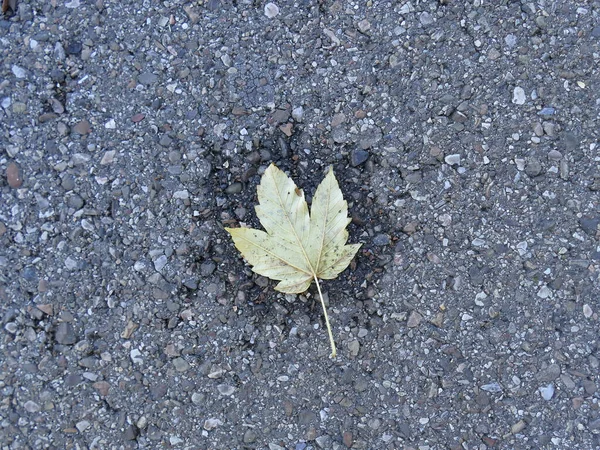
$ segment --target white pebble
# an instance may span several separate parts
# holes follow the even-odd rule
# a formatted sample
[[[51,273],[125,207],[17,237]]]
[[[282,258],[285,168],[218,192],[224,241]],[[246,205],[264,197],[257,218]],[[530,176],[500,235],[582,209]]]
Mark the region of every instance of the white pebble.
[[[130,351],[130,357],[133,363],[140,364],[144,361],[143,360],[141,356],[141,352],[137,349],[134,349]]]
[[[513,103],[518,105],[522,105],[525,103],[526,97],[524,89],[520,87],[515,87],[513,93],[512,101]]]
[[[583,307],[583,313],[586,318],[590,318],[593,314],[593,312],[591,308],[588,304],[584,304]]]
[[[180,190],[182,191],[178,191],[174,192],[173,197],[173,198],[178,199],[188,199],[189,197],[189,192],[186,190]]]
[[[167,257],[164,255],[160,255],[154,262],[155,269],[157,272],[161,272],[164,267],[166,266],[167,262]]]
[[[547,286],[544,286],[538,291],[537,296],[540,298],[545,299],[551,296],[552,292]]]
[[[116,127],[116,123],[114,119],[111,119],[105,123],[105,128],[108,129],[115,129]]]
[[[445,162],[451,166],[460,164],[461,158],[460,154],[452,154],[445,157]]]
[[[205,421],[203,427],[205,430],[209,431],[217,427],[218,426],[223,424],[224,423],[220,420],[215,418],[210,418],[206,420]]]
[[[541,394],[543,399],[547,401],[551,400],[554,394],[555,390],[553,385],[549,383],[549,385],[542,387],[538,388]]]
[[[272,3],[267,3],[264,8],[264,12],[265,16],[271,19],[272,18],[276,17],[279,13],[279,8],[276,4]]]
[[[26,77],[26,70],[16,65],[13,65],[12,67],[12,71],[13,73],[16,77],[21,79]]]

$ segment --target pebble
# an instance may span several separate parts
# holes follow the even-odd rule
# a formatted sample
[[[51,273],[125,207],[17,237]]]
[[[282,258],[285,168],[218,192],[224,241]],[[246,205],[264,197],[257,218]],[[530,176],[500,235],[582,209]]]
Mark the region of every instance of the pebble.
[[[554,384],[549,384],[546,386],[540,387],[539,390],[543,399],[547,401],[551,400],[554,395],[555,389],[553,385]]]
[[[366,19],[364,19],[357,23],[358,29],[361,33],[365,33],[369,31],[371,27],[371,26],[370,22]]]
[[[499,393],[503,390],[500,384],[496,382],[491,383],[487,384],[481,386],[481,389],[488,392],[495,393]]]
[[[218,384],[217,388],[220,394],[224,396],[230,396],[236,391],[235,387],[225,384]]]
[[[582,382],[583,387],[585,391],[588,396],[593,396],[596,392],[597,388],[595,383],[592,380],[586,379]]]
[[[135,426],[137,425],[131,424],[125,430],[124,435],[123,433],[123,438],[128,441],[132,441],[137,439],[139,432],[138,427]]]
[[[173,364],[178,372],[185,372],[190,369],[190,364],[184,359],[180,357],[173,359]]]
[[[583,307],[583,311],[584,317],[589,319],[593,315],[593,311],[589,304],[584,304]]]
[[[348,343],[348,348],[352,356],[357,356],[359,352],[360,348],[360,344],[358,340],[354,339]]]
[[[353,447],[352,446],[354,441],[352,432],[348,431],[344,431],[342,435],[342,440],[345,446],[349,448]]]
[[[198,393],[196,392],[192,394],[191,399],[193,404],[198,405],[203,404],[205,400],[205,398],[204,394]]]
[[[149,85],[155,83],[159,77],[155,74],[150,72],[142,72],[138,77],[138,82],[144,85]]]
[[[143,361],[141,353],[139,349],[132,349],[130,352],[130,357],[133,363],[136,364],[141,364]]]
[[[48,102],[53,111],[57,114],[61,114],[65,112],[65,108],[61,102],[54,98],[51,98]]]
[[[251,429],[248,429],[244,434],[243,438],[243,442],[246,444],[250,444],[256,441],[257,437],[257,435],[255,431]]]
[[[599,230],[600,220],[600,216],[593,217],[585,216],[579,219],[579,225],[585,233],[590,236],[595,237]]]
[[[217,427],[223,424],[224,423],[220,420],[215,418],[208,418],[210,419],[206,419],[203,425],[203,428],[208,431],[212,430]]]
[[[59,344],[64,345],[71,345],[75,344],[77,340],[75,335],[75,331],[71,323],[65,322],[61,322],[57,327],[55,335],[55,339]]]
[[[14,75],[18,78],[22,79],[26,77],[28,75],[27,74],[26,70],[16,65],[13,65],[11,69]]]
[[[552,137],[556,135],[555,130],[556,127],[554,123],[550,122],[543,122],[542,126],[545,134]]]
[[[73,127],[71,131],[80,135],[85,135],[91,132],[91,126],[88,121],[84,119],[79,122],[75,125]]]
[[[61,61],[65,59],[66,58],[66,54],[65,50],[63,46],[60,42],[55,43],[54,52],[54,56],[55,56],[57,60]]]
[[[459,154],[450,154],[452,155],[447,155],[444,159],[446,163],[447,164],[451,166],[458,165],[460,165],[461,159],[461,155]]]
[[[10,162],[7,167],[6,171],[6,175],[7,181],[10,187],[16,189],[22,187],[23,179],[21,171],[18,165],[14,162]]]
[[[562,154],[559,151],[555,150],[551,150],[548,154],[548,159],[550,160],[557,161],[561,159],[562,158]]]
[[[355,149],[351,151],[350,158],[350,162],[351,166],[356,167],[366,162],[369,157],[369,153],[365,150],[359,149]]]
[[[72,41],[68,43],[66,48],[65,51],[67,55],[80,55],[83,47],[81,42],[77,41]]]
[[[114,157],[116,153],[116,150],[106,151],[100,162],[101,165],[106,165],[110,164],[114,162]]]
[[[243,185],[239,182],[235,182],[230,185],[225,189],[225,193],[229,194],[229,195],[241,193]]]
[[[291,113],[293,119],[297,122],[302,122],[304,113],[303,107],[302,106],[298,106],[293,109]]]
[[[14,322],[8,322],[4,327],[4,329],[8,332],[12,334],[16,334],[18,327],[16,323]]]
[[[545,107],[537,113],[541,116],[544,117],[549,117],[555,114],[555,109],[551,107]]]
[[[104,397],[108,395],[110,389],[110,385],[108,382],[104,381],[98,381],[92,384],[92,386],[97,390],[100,395]]]
[[[173,198],[178,199],[183,199],[181,200],[189,199],[189,194],[188,190],[183,190],[179,191],[175,191],[173,195]]]
[[[169,438],[169,442],[171,446],[174,446],[180,444],[184,442],[184,440],[177,436],[170,436]]]
[[[323,436],[318,436],[315,440],[316,443],[318,447],[324,449],[328,449],[330,448],[331,440],[330,436],[326,435],[321,435]]]
[[[519,105],[523,105],[526,101],[526,97],[524,89],[520,87],[515,87],[513,91],[512,103]]]
[[[40,405],[35,402],[31,400],[28,400],[24,405],[25,410],[30,413],[35,413],[40,411],[41,409]]]
[[[267,18],[271,19],[277,16],[280,12],[279,7],[274,3],[269,2],[265,5],[264,9],[264,13]]]
[[[536,376],[536,379],[541,382],[548,382],[556,380],[561,374],[561,369],[559,365],[555,363],[549,365],[544,369],[539,372]]]
[[[160,272],[164,269],[168,261],[168,259],[165,255],[160,255],[154,262],[155,271]]]
[[[537,293],[537,296],[540,298],[545,299],[551,296],[552,295],[552,291],[547,286],[543,286]]]
[[[83,432],[88,429],[91,425],[90,422],[86,420],[82,420],[76,424],[76,427],[79,432]]]
[[[407,327],[410,328],[414,328],[419,326],[422,320],[422,315],[416,311],[412,311],[407,321]]]
[[[525,173],[532,178],[537,176],[541,173],[542,169],[542,167],[540,161],[536,158],[532,157],[527,160],[527,162],[525,168]]]
[[[381,246],[385,246],[389,244],[390,243],[390,239],[389,235],[385,234],[378,234],[373,240],[374,245]]]
[[[419,19],[420,23],[424,26],[430,25],[430,24],[434,23],[434,19],[432,15],[428,12],[424,11],[426,12],[422,12],[419,16]]]
[[[65,267],[69,270],[75,270],[78,266],[77,261],[70,257],[67,257],[65,260]]]
[[[517,42],[517,38],[516,36],[512,34],[507,34],[509,35],[505,36],[504,40],[506,44],[509,48],[513,48],[516,44]]]

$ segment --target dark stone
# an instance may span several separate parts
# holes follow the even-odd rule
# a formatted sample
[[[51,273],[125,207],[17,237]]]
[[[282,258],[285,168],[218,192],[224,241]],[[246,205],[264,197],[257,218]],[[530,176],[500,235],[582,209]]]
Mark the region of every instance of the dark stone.
[[[77,339],[75,335],[75,331],[71,323],[65,322],[61,322],[58,326],[55,334],[55,338],[58,343],[62,345],[74,345]]]
[[[366,162],[369,157],[369,152],[360,149],[356,149],[351,151],[350,158],[350,162],[351,166],[356,167]]]
[[[600,223],[600,216],[596,217],[591,217],[583,217],[579,220],[579,224],[583,231],[590,236],[595,237],[598,231],[598,226]]]
[[[69,42],[65,49],[67,55],[75,55],[77,56],[81,54],[82,48],[82,43],[77,41],[71,41],[73,42]]]
[[[541,173],[542,169],[542,167],[540,161],[536,158],[529,158],[526,165],[525,170],[526,174],[532,178],[537,176]]]
[[[143,84],[144,85],[149,85],[154,83],[157,81],[158,77],[157,75],[149,72],[144,72],[139,75],[138,78],[139,83]]]
[[[594,27],[591,33],[591,36],[595,38],[600,38],[600,26],[595,26],[597,27]]]
[[[38,277],[35,268],[31,267],[26,267],[22,272],[22,276],[25,280],[30,282],[34,282],[38,280]]]
[[[212,262],[206,262],[201,265],[200,269],[201,273],[202,276],[207,277],[211,275],[215,270],[216,268],[216,264]]]
[[[317,416],[313,411],[307,410],[301,410],[298,415],[298,423],[301,425],[305,425],[312,424],[317,422]]]
[[[126,429],[124,433],[124,439],[129,441],[136,440],[139,434],[139,430],[137,426],[133,424],[130,424]]]
[[[237,194],[241,192],[242,190],[242,183],[238,182],[235,182],[230,185],[225,189],[225,193],[230,194]]]
[[[384,246],[389,244],[390,242],[390,237],[386,234],[379,234],[373,239],[373,243],[378,246]]]

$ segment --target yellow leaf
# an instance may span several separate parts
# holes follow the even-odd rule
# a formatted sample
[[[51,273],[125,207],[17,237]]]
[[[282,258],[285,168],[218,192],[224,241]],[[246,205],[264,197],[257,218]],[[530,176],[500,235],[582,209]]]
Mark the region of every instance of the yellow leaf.
[[[259,203],[255,208],[257,216],[266,231],[247,228],[226,228],[238,249],[256,273],[280,281],[274,289],[287,293],[300,293],[306,291],[312,282],[315,281],[321,300],[332,349],[332,357],[336,356],[336,350],[318,279],[333,279],[347,267],[362,244],[346,244],[348,237],[347,226],[351,221],[348,215],[347,205],[331,167],[325,178],[317,188],[313,199],[310,213],[303,193],[288,176],[272,163],[265,172],[257,189]]]

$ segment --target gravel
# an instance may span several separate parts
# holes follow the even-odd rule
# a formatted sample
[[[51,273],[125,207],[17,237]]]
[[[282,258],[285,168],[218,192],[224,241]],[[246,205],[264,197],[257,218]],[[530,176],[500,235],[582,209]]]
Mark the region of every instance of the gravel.
[[[600,52],[599,9],[591,2],[442,1],[269,3],[52,1],[21,1],[0,19],[0,315],[2,319],[0,439],[4,448],[240,448],[269,449],[600,448],[598,319],[600,291],[600,193],[598,107]],[[254,209],[259,178],[272,161],[294,178],[310,200],[329,165],[333,167],[350,210],[349,241],[364,244],[350,267],[336,279],[322,281],[339,357],[330,361],[327,334],[315,286],[300,295],[282,295],[245,265],[223,227],[259,226]]]

